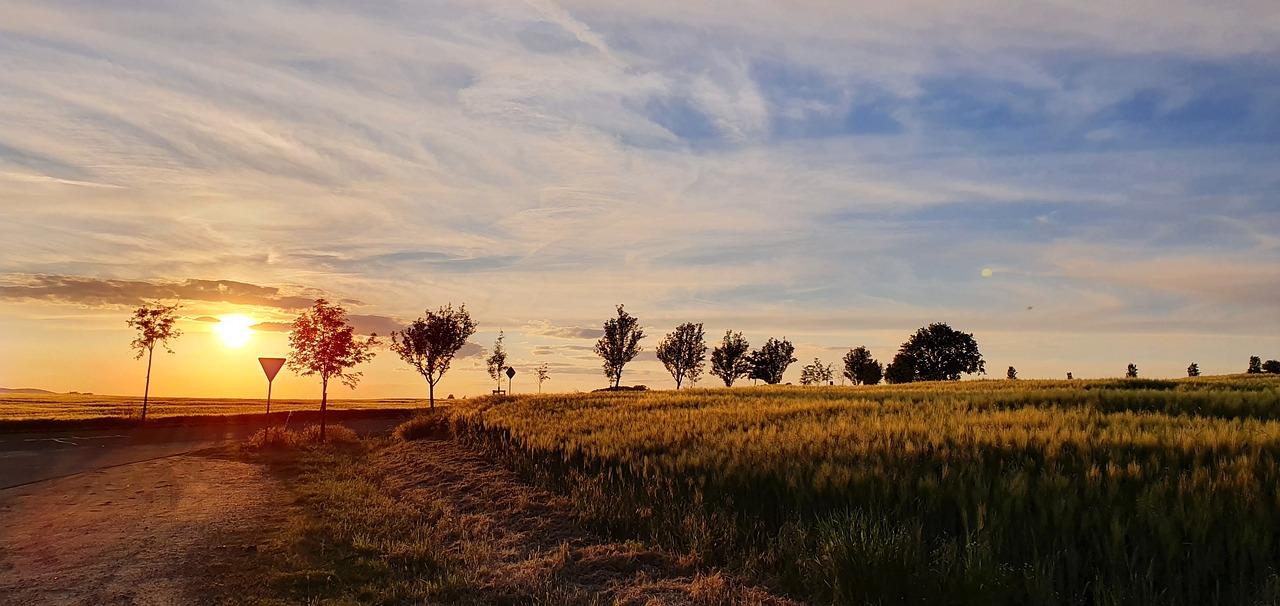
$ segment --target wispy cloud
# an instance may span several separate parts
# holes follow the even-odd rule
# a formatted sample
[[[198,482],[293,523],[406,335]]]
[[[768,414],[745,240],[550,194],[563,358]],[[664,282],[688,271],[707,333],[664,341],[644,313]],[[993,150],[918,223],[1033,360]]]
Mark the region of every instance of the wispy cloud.
[[[1279,259],[1280,18],[1269,1],[1139,1],[1114,5],[928,0],[874,4],[829,1],[745,6],[711,2],[443,2],[430,5],[202,1],[130,7],[20,0],[8,3],[0,30],[0,200],[1,271],[0,300],[122,306],[169,298],[297,310],[316,293],[257,290],[256,284],[308,284],[338,299],[355,298],[368,330],[383,333],[427,307],[464,300],[485,329],[509,326],[516,352],[567,364],[569,351],[542,350],[566,339],[593,339],[615,303],[624,302],[656,333],[688,319],[773,335],[794,330],[822,348],[872,329],[906,333],[923,321],[953,318],[966,329],[1106,332],[1195,325],[1206,334],[1257,333],[1258,317],[1239,308],[1261,305]]]

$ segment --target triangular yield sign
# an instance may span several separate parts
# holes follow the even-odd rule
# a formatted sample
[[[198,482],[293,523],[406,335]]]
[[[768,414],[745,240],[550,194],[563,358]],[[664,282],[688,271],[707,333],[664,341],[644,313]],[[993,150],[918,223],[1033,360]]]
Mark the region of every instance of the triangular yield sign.
[[[259,357],[259,361],[269,382],[273,381],[275,377],[286,362],[286,358],[271,358]]]

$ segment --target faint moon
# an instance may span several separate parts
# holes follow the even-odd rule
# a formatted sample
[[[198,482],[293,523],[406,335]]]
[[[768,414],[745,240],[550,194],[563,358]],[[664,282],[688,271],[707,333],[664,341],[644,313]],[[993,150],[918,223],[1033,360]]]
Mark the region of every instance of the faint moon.
[[[988,278],[992,277],[993,273],[993,271],[989,268],[984,268],[981,272],[982,277],[987,278]]]

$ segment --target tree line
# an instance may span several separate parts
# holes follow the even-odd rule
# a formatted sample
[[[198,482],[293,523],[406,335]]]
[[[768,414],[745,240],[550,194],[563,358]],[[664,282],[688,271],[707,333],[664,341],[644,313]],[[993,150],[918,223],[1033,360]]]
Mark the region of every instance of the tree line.
[[[916,330],[901,346],[890,363],[881,365],[864,345],[852,348],[842,358],[841,376],[856,385],[926,381],[957,380],[964,374],[985,374],[985,364],[973,335],[955,330],[945,323],[934,323]],[[322,440],[329,382],[336,379],[354,390],[362,374],[351,369],[374,358],[373,347],[379,343],[377,334],[358,339],[343,306],[319,299],[293,321],[287,367],[300,376],[320,376],[322,386],[321,413]],[[430,406],[434,409],[434,388],[449,369],[454,357],[478,328],[463,305],[455,310],[450,303],[433,311],[429,309],[402,330],[390,333],[390,349],[428,381]],[[788,366],[797,361],[791,341],[771,337],[755,350],[741,332],[728,330],[710,352],[710,373],[730,388],[741,378],[773,384],[781,383]],[[674,379],[678,390],[686,383],[696,383],[706,369],[708,348],[702,323],[683,322],[657,344],[656,356]],[[640,322],[619,303],[615,316],[606,321],[593,351],[603,359],[603,370],[613,389],[620,389],[623,369],[643,351],[640,341],[646,336]],[[142,417],[145,421],[154,348],[159,345],[169,352],[168,342],[179,337],[177,305],[143,304],[125,323],[138,332],[131,344],[137,358],[148,358]],[[499,393],[504,374],[509,382],[515,370],[508,365],[501,331],[486,362],[489,375],[497,382]],[[832,384],[836,367],[816,359],[802,368],[800,382],[806,385]],[[1280,361],[1250,356],[1246,374],[1280,374]],[[545,362],[534,371],[539,389],[551,375]],[[1137,378],[1138,367],[1130,362],[1125,377]],[[1194,362],[1187,368],[1188,376],[1200,376],[1199,366]],[[1010,365],[1005,376],[1017,380],[1017,370]]]
[[[903,344],[891,363],[886,366],[875,360],[864,345],[851,349],[843,357],[842,376],[856,384],[876,385],[883,379],[893,383],[940,380],[958,380],[962,374],[985,373],[985,363],[972,334],[960,332],[943,323],[934,323],[920,329]],[[787,339],[768,338],[762,346],[754,351],[742,333],[727,330],[720,343],[711,350],[711,374],[722,380],[726,387],[732,387],[737,380],[747,378],[773,384],[781,383],[788,367],[796,361],[793,344]],[[702,323],[684,323],[666,335],[658,345],[655,354],[676,382],[678,390],[687,379],[691,384],[698,380],[705,367],[707,347]],[[622,369],[643,350],[639,343],[645,335],[637,319],[626,312],[623,305],[617,305],[615,317],[605,322],[604,334],[596,344],[595,351],[603,360],[604,370],[614,389],[620,388]],[[800,381],[808,386],[833,383],[834,366],[815,358],[814,362],[802,368]]]

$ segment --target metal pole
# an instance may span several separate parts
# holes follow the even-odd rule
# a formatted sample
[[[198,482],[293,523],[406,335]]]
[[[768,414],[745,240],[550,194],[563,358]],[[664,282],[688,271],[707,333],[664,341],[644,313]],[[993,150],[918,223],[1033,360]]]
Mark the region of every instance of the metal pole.
[[[267,399],[266,412],[268,416],[270,413],[271,394],[272,390],[273,381],[269,380],[268,394]]]

